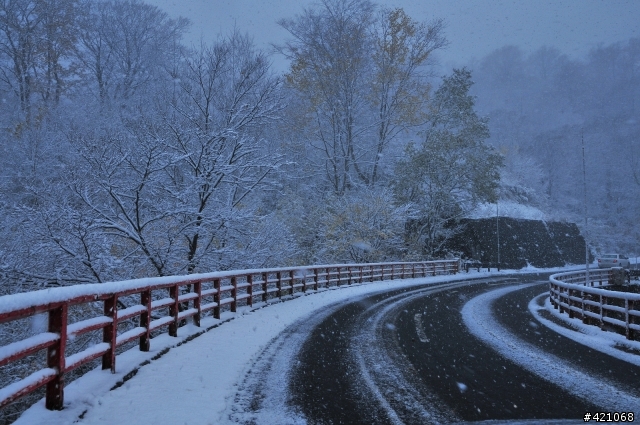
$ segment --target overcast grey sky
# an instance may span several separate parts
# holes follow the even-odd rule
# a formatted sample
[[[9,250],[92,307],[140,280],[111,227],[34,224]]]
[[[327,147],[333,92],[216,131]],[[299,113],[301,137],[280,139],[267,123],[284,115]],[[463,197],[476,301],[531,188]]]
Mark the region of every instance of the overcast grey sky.
[[[379,0],[377,4],[392,7],[401,7],[413,18],[420,21],[429,21],[435,18],[443,18],[447,24],[445,34],[450,43],[446,51],[440,52],[439,59],[443,66],[463,65],[496,49],[509,44],[521,46],[525,51],[532,51],[544,45],[554,46],[573,57],[582,56],[593,46],[627,40],[632,37],[640,37],[640,0]],[[232,30],[234,26],[253,36],[258,47],[268,49],[271,43],[280,43],[289,35],[275,23],[278,19],[292,17],[314,4],[314,0],[144,0],[158,6],[173,16],[181,15],[190,19],[193,25],[186,42],[198,44],[201,36],[207,41],[212,40],[220,33],[225,34]],[[274,57],[277,68],[285,68],[284,62]]]

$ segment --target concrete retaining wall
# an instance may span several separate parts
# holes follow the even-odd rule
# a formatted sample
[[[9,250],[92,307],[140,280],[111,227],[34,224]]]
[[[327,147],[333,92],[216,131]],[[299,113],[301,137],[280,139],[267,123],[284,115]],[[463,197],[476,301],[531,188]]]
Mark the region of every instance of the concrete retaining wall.
[[[464,225],[464,230],[453,238],[447,244],[447,249],[451,251],[460,252],[464,258],[487,263],[498,263],[498,236],[497,228],[499,228],[499,239],[500,261],[502,267],[520,269],[529,265],[540,268],[557,267],[564,266],[568,264],[584,264],[585,258],[585,241],[578,228],[574,223],[556,222],[546,222],[535,220],[515,219],[501,216],[498,220],[494,218],[478,219],[465,219],[460,222]]]

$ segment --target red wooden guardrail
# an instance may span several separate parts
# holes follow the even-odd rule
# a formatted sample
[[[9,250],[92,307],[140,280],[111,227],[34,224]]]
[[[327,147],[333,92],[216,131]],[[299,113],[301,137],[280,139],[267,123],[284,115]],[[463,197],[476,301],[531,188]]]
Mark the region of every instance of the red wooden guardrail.
[[[586,283],[587,279],[585,270],[555,274],[550,277],[550,303],[562,313],[567,313],[569,317],[582,319],[583,323],[609,328],[625,335],[627,339],[632,340],[640,339],[640,294],[605,289],[607,284],[620,283],[620,275],[615,276],[615,269],[597,269],[589,272],[589,287]],[[622,273],[621,269],[617,273]]]
[[[40,314],[48,315],[48,331],[0,347],[0,367],[19,361],[27,356],[46,350],[46,366],[20,380],[0,389],[0,407],[4,407],[15,400],[46,385],[46,408],[52,410],[61,409],[63,405],[65,374],[91,361],[102,357],[102,369],[116,370],[116,348],[137,339],[141,351],[149,351],[153,332],[166,328],[169,336],[177,336],[179,325],[190,317],[198,327],[204,314],[211,314],[218,320],[222,310],[235,312],[240,302],[250,306],[286,296],[337,286],[377,281],[455,273],[459,271],[459,260],[442,261],[329,265],[288,268],[244,270],[175,277],[164,277],[98,284],[86,284],[4,296],[0,298],[0,324],[27,318]],[[78,335],[102,330],[102,340],[75,354],[65,355],[67,342]],[[103,314],[69,323],[69,308],[97,302],[102,303]],[[134,320],[134,324],[127,331],[119,332],[117,325]]]

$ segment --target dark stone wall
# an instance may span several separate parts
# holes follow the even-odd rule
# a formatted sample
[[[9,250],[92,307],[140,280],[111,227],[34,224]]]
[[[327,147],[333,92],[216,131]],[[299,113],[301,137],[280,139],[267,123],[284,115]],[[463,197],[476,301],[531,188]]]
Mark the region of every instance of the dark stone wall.
[[[459,223],[463,225],[463,231],[449,240],[446,248],[451,252],[460,252],[463,258],[486,263],[498,263],[498,231],[499,227],[499,254],[501,267],[513,269],[519,269],[529,265],[540,268],[561,267],[570,264],[584,264],[585,258],[585,241],[575,223],[555,222],[546,222],[535,220],[516,219],[505,217],[480,219],[464,219]]]

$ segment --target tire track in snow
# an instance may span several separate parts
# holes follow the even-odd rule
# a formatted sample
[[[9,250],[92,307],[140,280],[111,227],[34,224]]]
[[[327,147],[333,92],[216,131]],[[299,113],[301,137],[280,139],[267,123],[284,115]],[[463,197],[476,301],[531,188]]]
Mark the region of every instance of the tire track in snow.
[[[495,318],[492,312],[492,304],[499,298],[511,292],[529,287],[535,284],[528,284],[501,288],[478,296],[465,303],[461,313],[465,324],[471,333],[492,347],[504,357],[520,365],[544,379],[557,385],[573,395],[612,411],[622,411],[637,410],[640,405],[640,399],[634,395],[621,390],[612,382],[598,378],[594,378],[570,363],[553,355],[543,351],[519,338],[501,325]]]
[[[394,424],[413,423],[447,423],[457,419],[455,414],[442,403],[436,395],[426,389],[419,381],[412,377],[412,366],[390,344],[388,332],[393,331],[392,318],[409,303],[418,298],[462,286],[468,286],[470,282],[443,285],[435,288],[425,288],[387,298],[369,307],[359,318],[355,327],[359,331],[353,338],[354,344],[353,359],[359,370],[359,378],[370,394],[374,397],[385,412],[389,421]],[[427,339],[423,329],[422,334]]]

